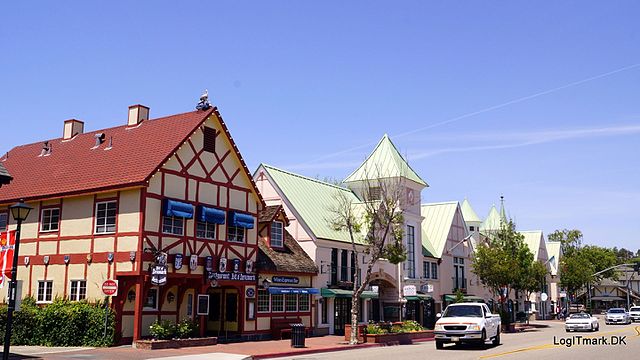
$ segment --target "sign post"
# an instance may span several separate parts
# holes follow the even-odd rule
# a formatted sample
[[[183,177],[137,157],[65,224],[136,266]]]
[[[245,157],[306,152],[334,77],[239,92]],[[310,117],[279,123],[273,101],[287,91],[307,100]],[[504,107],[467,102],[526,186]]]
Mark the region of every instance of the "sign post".
[[[105,301],[105,313],[104,330],[103,337],[106,337],[107,333],[108,322],[109,306],[109,298],[113,296],[117,296],[118,286],[118,281],[116,280],[107,279],[103,283],[101,287],[102,291],[106,298]]]

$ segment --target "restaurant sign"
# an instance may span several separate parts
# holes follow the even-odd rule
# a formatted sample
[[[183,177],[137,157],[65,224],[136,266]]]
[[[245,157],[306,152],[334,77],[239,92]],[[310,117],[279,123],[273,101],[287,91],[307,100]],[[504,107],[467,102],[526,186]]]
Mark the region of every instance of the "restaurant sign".
[[[208,280],[225,280],[236,281],[251,282],[255,282],[257,279],[255,274],[239,273],[232,273],[224,272],[226,273],[216,272],[208,272]]]
[[[282,276],[273,276],[272,278],[272,282],[274,283],[293,284],[299,284],[300,281],[298,277]]]

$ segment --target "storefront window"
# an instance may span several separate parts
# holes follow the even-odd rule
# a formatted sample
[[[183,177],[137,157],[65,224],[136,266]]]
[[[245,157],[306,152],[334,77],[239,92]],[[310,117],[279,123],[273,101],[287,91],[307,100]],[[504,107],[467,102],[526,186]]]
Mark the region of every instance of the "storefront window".
[[[258,292],[258,304],[257,311],[260,312],[269,312],[269,308],[270,296],[267,290],[265,289],[259,289]]]
[[[273,294],[271,297],[271,308],[272,312],[284,312],[284,295],[282,294]]]
[[[286,311],[289,312],[297,312],[297,301],[298,295],[296,294],[287,294],[286,297]]]
[[[298,300],[298,310],[301,312],[309,311],[309,295],[307,294],[300,294]]]

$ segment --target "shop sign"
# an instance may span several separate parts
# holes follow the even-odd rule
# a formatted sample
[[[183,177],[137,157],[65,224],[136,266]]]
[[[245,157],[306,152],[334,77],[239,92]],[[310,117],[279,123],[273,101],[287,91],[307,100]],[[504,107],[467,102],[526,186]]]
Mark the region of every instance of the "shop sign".
[[[292,284],[299,284],[300,281],[298,277],[284,276],[274,276],[272,277],[272,281],[273,283]]]
[[[183,262],[183,255],[181,254],[176,254],[174,260],[174,267],[176,270],[180,270],[182,268]]]
[[[247,288],[246,291],[246,297],[249,298],[253,298],[255,295],[255,289],[253,288]]]
[[[405,297],[408,296],[416,296],[417,294],[417,290],[415,285],[407,285],[403,287],[403,293]]]
[[[208,275],[209,280],[223,280],[234,281],[253,282],[257,282],[256,274],[239,273],[235,273],[209,272]]]
[[[152,273],[151,282],[154,286],[155,285],[161,286],[166,284],[167,280],[167,269],[166,265],[156,265],[152,267]]]

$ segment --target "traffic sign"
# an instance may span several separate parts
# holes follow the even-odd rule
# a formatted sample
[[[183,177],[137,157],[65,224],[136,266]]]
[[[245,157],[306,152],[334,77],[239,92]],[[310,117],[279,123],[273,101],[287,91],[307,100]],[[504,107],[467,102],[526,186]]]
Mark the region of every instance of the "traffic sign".
[[[109,279],[103,282],[102,287],[102,291],[105,296],[117,296],[118,286],[118,281]]]

